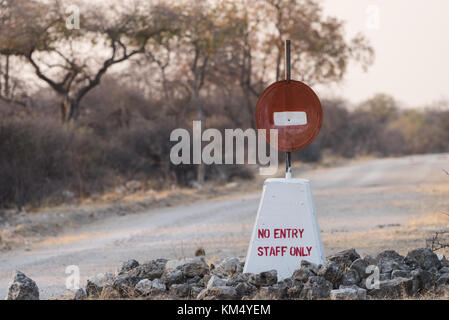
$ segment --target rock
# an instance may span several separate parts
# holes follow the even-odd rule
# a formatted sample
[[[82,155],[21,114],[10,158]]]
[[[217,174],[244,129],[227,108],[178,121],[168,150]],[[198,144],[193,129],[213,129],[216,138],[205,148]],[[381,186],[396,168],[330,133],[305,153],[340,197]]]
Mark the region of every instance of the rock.
[[[421,268],[425,270],[428,270],[432,268],[440,269],[441,265],[441,263],[436,254],[431,250],[427,248],[419,248],[421,249],[417,249],[410,251],[407,255],[407,256],[416,260]]]
[[[221,279],[214,275],[212,275],[209,280],[207,284],[206,288],[209,288],[217,286],[226,286],[226,281]]]
[[[202,286],[196,285],[192,285],[190,291],[190,295],[193,297],[197,297],[201,292],[204,288]]]
[[[181,269],[185,277],[189,277],[202,276],[206,275],[209,271],[209,267],[206,263],[203,258],[199,259],[196,259],[189,262],[183,265]]]
[[[436,282],[436,287],[438,288],[442,286],[449,285],[449,273],[443,273],[438,279]]]
[[[117,274],[120,275],[124,274],[129,271],[139,266],[139,262],[133,259],[131,259],[123,263],[119,270],[118,270]]]
[[[295,280],[303,282],[307,282],[307,280],[311,277],[317,275],[310,270],[306,268],[302,267],[301,269],[295,270],[292,276],[291,277],[292,280]]]
[[[84,289],[82,288],[80,288],[74,291],[72,296],[72,300],[83,300],[87,298],[87,295]]]
[[[319,270],[321,266],[305,260],[302,260],[301,263],[300,267],[303,268],[307,269],[316,275],[317,275]]]
[[[244,282],[239,282],[235,287],[237,293],[239,297],[248,296],[252,296],[254,292],[255,292],[257,288],[254,286],[248,283]]]
[[[165,266],[165,270],[168,271],[177,270],[181,270],[184,276],[188,278],[192,278],[196,276],[202,276],[206,275],[209,271],[209,267],[205,261],[203,257],[194,257],[196,258],[191,258],[176,260],[169,260]]]
[[[439,270],[435,267],[433,267],[427,270],[428,271],[433,274],[436,275],[440,274],[439,273]]]
[[[379,276],[379,280],[382,281],[390,280],[391,278],[391,273],[389,272],[385,273],[380,273]]]
[[[410,274],[413,280],[413,292],[416,293],[420,292],[423,290],[427,290],[431,289],[434,285],[435,280],[435,276],[431,273],[428,271],[420,269],[415,269],[417,270],[412,270]]]
[[[287,278],[277,283],[280,286],[284,288],[285,286],[285,288],[289,288],[293,286],[294,284],[295,283],[299,281],[293,280],[291,278]]]
[[[195,257],[201,256],[205,256],[206,254],[204,249],[202,248],[198,248],[195,252]]]
[[[366,300],[366,290],[358,287],[356,286],[339,286],[341,287],[337,290],[333,290],[330,292],[330,296],[331,300]]]
[[[403,256],[399,255],[396,251],[392,250],[386,250],[381,252],[376,255],[375,260],[378,261],[381,259],[385,259],[397,261],[401,261],[405,258]]]
[[[335,285],[333,286],[338,286],[338,284],[343,274],[343,272],[340,266],[336,263],[328,260],[321,266],[319,270],[317,275],[322,277]]]
[[[420,268],[419,264],[417,260],[411,257],[407,256],[404,259],[404,263],[412,270],[419,268]]]
[[[376,258],[370,255],[366,255],[362,260],[366,262],[369,265],[367,266],[372,265],[377,265],[377,261]]]
[[[359,254],[357,253],[355,249],[349,249],[337,253],[333,255],[329,256],[327,260],[329,260],[339,264],[343,271],[344,270],[348,268],[349,268],[353,261],[360,258]]]
[[[252,274],[249,278],[249,283],[257,287],[273,285],[277,283],[277,271],[275,270],[269,270],[271,271],[262,272],[256,275],[257,274]]]
[[[127,272],[127,274],[136,276],[141,278],[144,279],[155,280],[153,279],[159,278],[163,275],[167,261],[166,259],[156,259],[158,260],[153,260],[142,264],[134,268]]]
[[[279,282],[276,284],[270,286],[262,287],[260,289],[258,293],[257,294],[256,299],[262,299],[267,300],[265,299],[276,300],[285,299],[288,295],[288,289],[292,287],[294,283],[298,283],[303,284],[297,281],[293,281],[290,279],[283,279],[285,280]]]
[[[251,276],[255,276],[253,274],[249,273],[245,273],[243,274],[236,274],[231,277],[226,281],[226,285],[229,286],[236,286],[240,283],[245,282],[243,283],[248,283]]]
[[[289,290],[285,287],[282,287],[277,284],[275,284],[275,285],[267,287],[261,287],[258,292],[256,296],[256,299],[267,300],[275,300],[284,299],[287,295],[287,290]]]
[[[405,266],[405,264],[401,265],[401,264],[393,260],[389,260],[384,258],[381,258],[378,263],[378,266],[381,274],[388,274],[390,275],[393,270],[403,270],[403,266]]]
[[[392,279],[397,278],[411,278],[411,271],[409,270],[393,270],[391,274],[391,277]]]
[[[237,292],[235,288],[230,286],[217,286],[215,287],[207,288],[201,291],[200,293],[197,297],[198,299],[219,300],[233,300],[238,298],[238,296]]]
[[[261,280],[262,278],[263,283],[267,285],[276,284],[277,282],[277,271],[275,270],[269,270],[271,271],[261,272],[260,275]]]
[[[107,273],[105,274],[101,273],[92,277],[87,280],[86,289],[86,293],[88,297],[99,297],[101,294],[104,288],[110,286],[112,287],[114,280],[114,276],[111,274]]]
[[[172,284],[174,285],[170,286],[169,293],[174,296],[179,297],[186,297],[190,296],[191,290],[191,286],[188,284]]]
[[[377,264],[381,273],[386,273],[390,274],[394,270],[409,270],[410,268],[404,261],[404,257],[403,257],[393,250],[387,250],[380,253],[376,256]]]
[[[238,258],[232,257],[233,258],[228,258],[224,259],[221,263],[217,264],[214,271],[218,273],[224,273],[222,274],[232,275],[236,273],[240,273],[244,270],[243,269],[240,262]]]
[[[349,269],[345,274],[344,273],[341,279],[341,284],[345,286],[350,286],[355,285],[359,283],[361,279],[358,272],[355,270],[353,270]]]
[[[199,282],[197,284],[202,287],[206,287],[208,282],[212,276],[211,274],[206,274],[208,275],[203,276]]]
[[[352,271],[356,272],[359,278],[359,279],[363,279],[367,278],[368,274],[366,272],[367,269],[370,264],[369,262],[373,262],[373,260],[367,259],[366,261],[366,258],[362,259],[359,258],[359,259],[354,260],[351,264],[349,268],[350,271]],[[376,263],[372,264],[374,265],[378,264]]]
[[[167,284],[165,285],[170,286],[173,284],[178,284],[183,283],[185,279],[181,270],[171,270],[173,271],[164,272],[161,278],[162,283]]]
[[[305,285],[301,282],[297,281],[289,288],[288,287],[287,293],[288,297],[293,299],[297,299],[301,297],[301,293],[304,286]]]
[[[198,276],[196,276],[192,278],[187,278],[186,281],[187,284],[195,284],[201,286],[200,281],[201,283],[202,277]]]
[[[152,295],[157,295],[165,292],[166,288],[164,284],[158,279],[152,280],[152,281],[148,279],[142,279],[136,284],[135,289],[138,294],[143,296]]]
[[[39,300],[39,290],[35,282],[20,271],[16,270],[13,281],[9,287],[7,296],[5,300]]]
[[[449,267],[443,267],[438,271],[443,274],[445,273],[449,273]]]
[[[152,281],[148,279],[142,279],[136,284],[135,289],[138,294],[144,296],[150,295],[152,286]]]
[[[328,281],[322,277],[318,276],[311,276],[305,284],[301,291],[300,298],[309,300],[316,299],[321,299],[328,298],[330,294],[332,287],[332,283]]]
[[[131,275],[124,275],[126,276],[121,276],[115,279],[112,286],[120,295],[120,296],[125,298],[134,296],[135,294],[135,288],[138,283],[142,280],[142,278],[137,276]]]
[[[132,181],[128,181],[125,185],[126,189],[130,192],[135,192],[142,188],[142,183],[138,181],[134,180],[130,180]]]
[[[439,254],[437,255],[442,267],[449,267],[449,262],[446,258],[445,255],[441,254]]]
[[[413,280],[404,278],[397,278],[389,280],[380,281],[378,290],[377,288],[372,289],[367,293],[371,296],[382,299],[391,298],[400,298],[404,296],[413,294]]]
[[[151,293],[154,294],[160,294],[166,291],[166,286],[159,280],[161,279],[155,279],[152,281],[151,288],[152,286]]]

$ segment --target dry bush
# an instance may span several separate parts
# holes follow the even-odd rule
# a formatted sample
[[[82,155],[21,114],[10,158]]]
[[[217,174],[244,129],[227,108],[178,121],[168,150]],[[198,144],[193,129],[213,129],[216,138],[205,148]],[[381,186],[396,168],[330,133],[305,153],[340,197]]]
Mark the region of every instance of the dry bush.
[[[58,191],[61,187],[61,182],[71,175],[67,167],[69,161],[68,150],[70,135],[50,122],[16,121],[7,122],[3,121],[0,125],[0,182],[0,205],[6,207],[14,203],[20,208],[26,203],[38,202],[45,197]]]
[[[19,108],[8,105],[0,105],[0,182],[0,207],[8,207],[67,201],[61,191],[69,190],[77,197],[83,197],[110,189],[130,180],[142,180],[149,187],[159,189],[177,185],[190,186],[197,177],[197,165],[172,165],[169,158],[170,149],[175,142],[169,142],[171,130],[182,127],[192,131],[192,120],[196,120],[196,110],[189,102],[188,95],[177,94],[176,99],[162,100],[146,96],[135,87],[129,86],[109,77],[86,97],[82,106],[83,112],[77,124],[63,127],[54,111],[55,101],[53,96],[44,90],[32,97],[36,104],[31,108]],[[449,146],[449,111],[439,110],[415,111],[398,109],[390,98],[381,96],[371,99],[352,111],[346,108],[347,103],[343,100],[323,100],[324,122],[317,140],[305,149],[293,154],[293,159],[311,162],[320,160],[322,153],[346,157],[362,155],[375,155],[384,156],[447,151]],[[212,127],[222,131],[227,128],[250,128],[253,124],[253,111],[244,107],[245,101],[238,87],[229,86],[225,90],[213,89],[200,99],[205,111],[204,129]],[[227,182],[237,178],[251,179],[255,172],[254,167],[239,165],[205,165],[205,178],[210,181]],[[278,163],[282,166],[284,154],[280,153]]]

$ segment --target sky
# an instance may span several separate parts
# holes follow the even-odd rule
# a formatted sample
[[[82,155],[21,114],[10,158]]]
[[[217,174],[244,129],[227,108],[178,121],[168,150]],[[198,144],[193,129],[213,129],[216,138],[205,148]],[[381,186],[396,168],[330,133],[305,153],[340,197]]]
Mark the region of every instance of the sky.
[[[339,18],[346,21],[346,30],[348,38],[360,31],[368,38],[376,53],[375,61],[366,74],[356,63],[351,65],[342,83],[319,91],[329,95],[344,97],[352,103],[357,103],[378,93],[385,93],[390,94],[406,107],[416,107],[430,105],[442,100],[449,100],[449,0],[321,0],[325,13]]]

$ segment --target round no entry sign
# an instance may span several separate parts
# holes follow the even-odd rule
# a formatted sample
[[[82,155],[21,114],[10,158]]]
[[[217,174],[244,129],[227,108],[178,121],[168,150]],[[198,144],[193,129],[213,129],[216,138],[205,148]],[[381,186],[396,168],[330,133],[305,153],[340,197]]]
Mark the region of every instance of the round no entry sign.
[[[278,150],[286,152],[291,152],[299,150],[310,144],[317,136],[321,128],[323,115],[320,100],[312,89],[302,82],[293,80],[282,80],[274,83],[264,90],[257,103],[256,108],[256,121],[258,129],[267,129],[266,140],[270,143],[269,129],[278,129]]]

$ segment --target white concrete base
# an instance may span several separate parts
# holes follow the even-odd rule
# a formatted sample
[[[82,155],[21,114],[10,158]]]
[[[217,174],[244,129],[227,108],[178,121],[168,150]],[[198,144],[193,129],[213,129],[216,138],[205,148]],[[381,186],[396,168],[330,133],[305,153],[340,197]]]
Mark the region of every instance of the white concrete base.
[[[309,181],[304,179],[292,179],[276,178],[266,180],[264,186],[255,224],[244,267],[244,272],[257,273],[275,269],[278,273],[278,280],[282,280],[292,275],[294,271],[300,267],[301,259],[318,264],[324,263],[325,255],[317,220]]]

